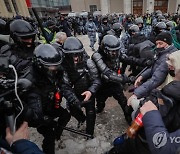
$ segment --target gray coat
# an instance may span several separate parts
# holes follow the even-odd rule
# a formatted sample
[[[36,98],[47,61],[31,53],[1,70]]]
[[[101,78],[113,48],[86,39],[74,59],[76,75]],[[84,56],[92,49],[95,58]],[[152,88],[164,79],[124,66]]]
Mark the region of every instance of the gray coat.
[[[168,74],[168,66],[166,62],[167,54],[169,54],[177,50],[173,45],[171,46],[160,53],[159,54],[156,61],[155,62],[153,66],[148,69],[143,73],[141,75],[143,78],[143,80],[147,80],[148,81],[144,82],[142,85],[135,89],[134,94],[138,97],[136,98],[140,98],[148,96],[151,91],[161,85],[165,80]],[[150,79],[148,80],[146,79]]]

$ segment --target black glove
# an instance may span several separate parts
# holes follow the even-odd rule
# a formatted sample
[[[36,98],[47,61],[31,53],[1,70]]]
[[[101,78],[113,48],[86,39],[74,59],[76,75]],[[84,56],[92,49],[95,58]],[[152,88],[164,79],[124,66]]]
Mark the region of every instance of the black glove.
[[[30,80],[23,78],[21,79],[19,79],[17,83],[17,84],[20,89],[20,90],[24,91],[28,91],[31,86],[32,86],[32,82]]]
[[[117,73],[111,70],[107,70],[109,71],[104,72],[102,75],[103,78],[107,81],[118,83],[120,84],[121,83],[126,83],[128,79],[129,78],[125,75],[122,75],[118,76]]]
[[[57,125],[57,122],[53,120],[55,119],[49,116],[45,115],[44,114],[42,124],[45,125],[52,125],[53,127]]]
[[[101,76],[103,77],[101,78],[103,78],[107,81],[111,80],[110,79],[110,77],[113,73],[113,71],[112,70],[108,70],[104,72],[103,72]]]
[[[148,66],[148,67],[152,66],[154,62],[152,61],[154,60],[147,60],[144,62],[144,66]]]
[[[128,59],[128,56],[127,55],[123,53],[123,55],[122,53],[120,58],[122,62],[123,61],[124,62],[125,60],[125,63]]]
[[[70,103],[70,105],[75,107],[80,110],[81,110],[81,102],[79,100],[75,100],[75,101]]]
[[[79,109],[81,109],[81,103],[78,99],[74,93],[70,93],[68,96],[67,101],[69,102],[69,106],[74,107],[74,106]]]
[[[134,84],[136,79],[136,77],[132,76],[128,77],[129,79],[128,83]]]

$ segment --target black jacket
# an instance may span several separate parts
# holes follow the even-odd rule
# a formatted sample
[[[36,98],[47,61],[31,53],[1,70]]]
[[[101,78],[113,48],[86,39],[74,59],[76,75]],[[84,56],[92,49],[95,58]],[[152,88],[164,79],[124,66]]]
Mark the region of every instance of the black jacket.
[[[81,96],[82,93],[86,91],[90,91],[92,93],[92,97],[94,97],[101,84],[101,82],[99,76],[98,71],[95,64],[94,63],[91,59],[87,59],[78,67],[69,67],[69,65],[68,64],[64,64],[65,69],[67,73],[65,77],[64,75],[64,84],[62,85],[63,93],[64,97],[66,98],[68,102],[77,101],[78,98],[76,97]]]

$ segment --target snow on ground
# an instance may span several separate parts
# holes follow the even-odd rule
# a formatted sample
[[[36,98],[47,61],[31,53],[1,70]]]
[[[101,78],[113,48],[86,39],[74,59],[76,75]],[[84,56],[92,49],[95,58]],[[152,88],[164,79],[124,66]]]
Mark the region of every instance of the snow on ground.
[[[120,106],[114,98],[109,98],[106,102],[106,106],[103,112],[99,114],[97,114],[96,121],[95,129],[94,138],[88,140],[84,137],[80,135],[64,130],[62,136],[61,135],[61,140],[56,142],[56,154],[103,154],[107,151],[112,147],[112,143],[115,138],[120,135],[126,130],[127,126],[123,113]],[[41,146],[43,138],[34,128],[30,128],[30,140],[34,142],[41,148]],[[83,36],[78,36],[78,37],[83,43],[85,48],[89,55],[93,54],[90,47],[89,46],[89,40],[86,34]],[[72,117],[70,121],[67,126],[68,127],[72,128],[77,129],[77,121]],[[80,131],[85,131],[85,124],[84,124]],[[96,42],[95,48],[96,50],[98,46]],[[129,93],[125,93],[126,96],[129,97]]]

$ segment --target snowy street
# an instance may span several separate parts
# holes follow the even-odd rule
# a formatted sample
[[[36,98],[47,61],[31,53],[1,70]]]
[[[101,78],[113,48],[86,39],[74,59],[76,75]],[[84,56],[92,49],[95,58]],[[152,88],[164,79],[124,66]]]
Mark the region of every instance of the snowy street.
[[[109,98],[106,102],[106,106],[104,111],[102,113],[98,114],[97,113],[96,121],[94,139],[90,139],[88,140],[84,137],[80,135],[72,133],[68,131],[64,130],[62,136],[61,135],[61,140],[56,142],[56,153],[59,154],[103,154],[111,148],[113,140],[118,136],[122,134],[126,130],[127,126],[123,113],[120,106],[114,98]],[[41,149],[42,140],[42,136],[37,133],[36,129],[31,128],[31,132],[30,137],[31,141],[35,142]],[[89,46],[89,40],[86,34],[78,37],[82,42],[88,54],[92,56],[93,52]],[[68,127],[72,128],[77,129],[77,123],[78,123],[72,116],[71,119],[67,126]],[[85,124],[81,127],[81,131],[85,131]],[[98,48],[98,44],[96,41],[95,48],[96,49]],[[130,94],[126,93],[125,93],[127,97]],[[65,107],[65,104],[61,104],[64,105]]]

